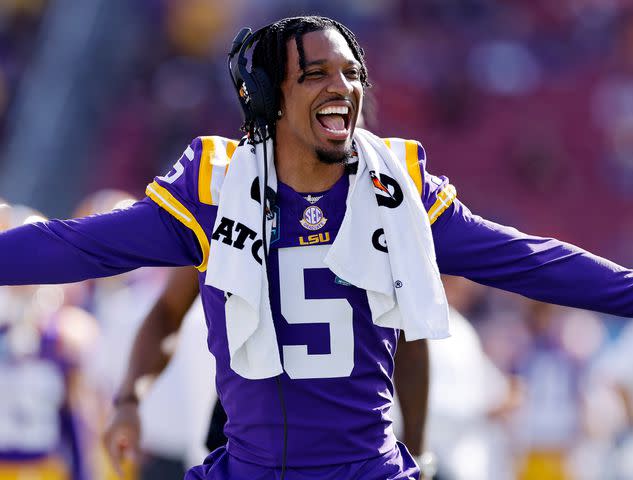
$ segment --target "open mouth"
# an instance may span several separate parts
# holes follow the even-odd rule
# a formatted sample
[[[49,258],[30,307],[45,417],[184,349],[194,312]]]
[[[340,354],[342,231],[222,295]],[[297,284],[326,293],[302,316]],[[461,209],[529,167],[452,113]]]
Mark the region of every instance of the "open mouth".
[[[349,135],[350,131],[351,115],[350,108],[347,106],[328,106],[322,108],[317,112],[316,117],[319,123],[325,131],[327,137],[337,140],[346,139]]]

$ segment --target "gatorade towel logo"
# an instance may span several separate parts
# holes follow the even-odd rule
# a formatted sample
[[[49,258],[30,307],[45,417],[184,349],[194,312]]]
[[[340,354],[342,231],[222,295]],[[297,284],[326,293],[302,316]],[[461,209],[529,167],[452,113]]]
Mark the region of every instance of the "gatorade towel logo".
[[[389,176],[383,173],[377,175],[375,171],[371,170],[369,173],[375,190],[377,201],[379,206],[384,206],[388,208],[396,208],[403,202],[403,192],[401,188],[395,180]]]
[[[372,243],[375,249],[383,252],[388,253],[388,251],[385,234],[383,228],[379,228],[373,233],[372,238]]]
[[[308,207],[304,210],[302,218],[300,221],[301,225],[306,229],[312,231],[317,230],[321,228],[326,224],[327,220],[322,211],[319,207],[313,205]]]

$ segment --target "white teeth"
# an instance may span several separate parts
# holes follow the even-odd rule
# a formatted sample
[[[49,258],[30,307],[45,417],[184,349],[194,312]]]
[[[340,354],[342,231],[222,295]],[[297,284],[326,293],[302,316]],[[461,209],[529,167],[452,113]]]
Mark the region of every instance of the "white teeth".
[[[322,109],[317,112],[317,113],[321,115],[334,114],[338,114],[347,115],[349,111],[349,107],[345,106],[330,106]]]

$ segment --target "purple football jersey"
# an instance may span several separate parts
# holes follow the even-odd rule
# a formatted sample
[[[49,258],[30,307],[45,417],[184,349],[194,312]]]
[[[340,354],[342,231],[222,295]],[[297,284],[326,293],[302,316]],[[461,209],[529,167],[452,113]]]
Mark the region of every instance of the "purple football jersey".
[[[344,175],[328,192],[298,193],[283,183],[279,184],[269,256],[270,299],[280,353],[285,373],[280,377],[287,418],[287,464],[290,468],[360,461],[391,451],[397,443],[391,425],[390,411],[393,401],[393,360],[398,338],[398,331],[373,325],[366,292],[335,276],[322,262],[330,246],[335,239],[344,216],[349,182],[349,175]],[[229,419],[224,430],[228,438],[227,451],[239,459],[265,466],[281,466],[284,441],[284,425],[279,388],[276,379],[251,380],[241,377],[231,369],[225,322],[224,292],[204,284],[204,265],[200,265],[200,286],[209,332],[208,341],[210,350],[216,358],[216,388]],[[228,159],[221,156],[232,143],[214,136],[212,148],[207,137],[194,142],[171,173],[158,179],[148,187],[149,196],[170,211],[189,211],[210,240],[217,212],[216,201],[224,173]],[[401,146],[403,162],[408,158],[421,192],[423,149],[415,142],[406,143],[393,138],[389,144],[393,149]],[[226,227],[218,240],[238,242],[239,232]],[[208,178],[206,188],[217,189],[208,196],[199,180]],[[246,238],[244,248],[248,249],[253,239]],[[210,163],[198,165],[199,159]],[[207,209],[200,220],[201,209]],[[446,186],[441,179],[436,184]],[[209,149],[216,157],[210,158]]]
[[[331,463],[343,463],[369,458],[392,449],[395,445],[389,414],[393,393],[391,378],[393,371],[393,355],[397,342],[397,331],[373,325],[365,292],[336,277],[322,262],[329,245],[335,238],[343,217],[349,177],[345,176],[328,192],[313,204],[282,183],[278,188],[277,223],[278,238],[271,244],[269,259],[270,299],[280,352],[285,372],[280,379],[286,407],[288,430],[288,466],[297,467],[323,465],[324,459]],[[231,371],[224,318],[224,294],[201,283],[201,293],[209,324],[209,346],[217,361],[216,386],[229,420],[224,430],[229,440],[227,448],[231,454],[243,460],[267,466],[281,465],[283,441],[283,418],[276,379],[248,380]],[[320,229],[305,229],[303,222],[311,228],[320,223]]]

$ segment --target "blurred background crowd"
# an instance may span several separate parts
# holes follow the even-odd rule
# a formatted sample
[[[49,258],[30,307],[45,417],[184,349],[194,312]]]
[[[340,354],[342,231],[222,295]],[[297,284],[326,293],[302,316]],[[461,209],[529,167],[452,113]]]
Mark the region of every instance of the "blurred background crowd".
[[[258,27],[285,15],[316,13],[334,17],[352,28],[366,52],[372,89],[366,114],[369,126],[380,135],[419,139],[427,149],[429,172],[449,176],[463,202],[480,215],[538,235],[554,236],[633,267],[633,3],[626,0],[173,0],[0,0],[0,194],[12,207],[0,207],[0,229],[50,216],[67,217],[106,211],[141,197],[149,180],[168,169],[195,135],[216,134],[236,138],[241,120],[226,68],[226,50],[240,26]],[[540,304],[449,277],[445,285],[454,309],[453,340],[431,344],[433,377],[427,446],[439,453],[442,480],[633,480],[633,328],[621,319]],[[111,397],[121,377],[135,329],[160,290],[167,273],[163,270],[142,271],[115,278],[67,286],[0,288],[0,478],[12,478],[2,459],[19,457],[27,463],[34,459],[45,480],[105,479],[112,475],[99,446],[99,433],[106,421]],[[204,324],[198,316],[187,329],[199,372],[181,366],[157,400],[145,407],[145,443],[148,454],[190,464],[202,461],[202,440],[213,398],[210,361],[204,354]],[[54,447],[57,455],[44,461],[33,453]]]

